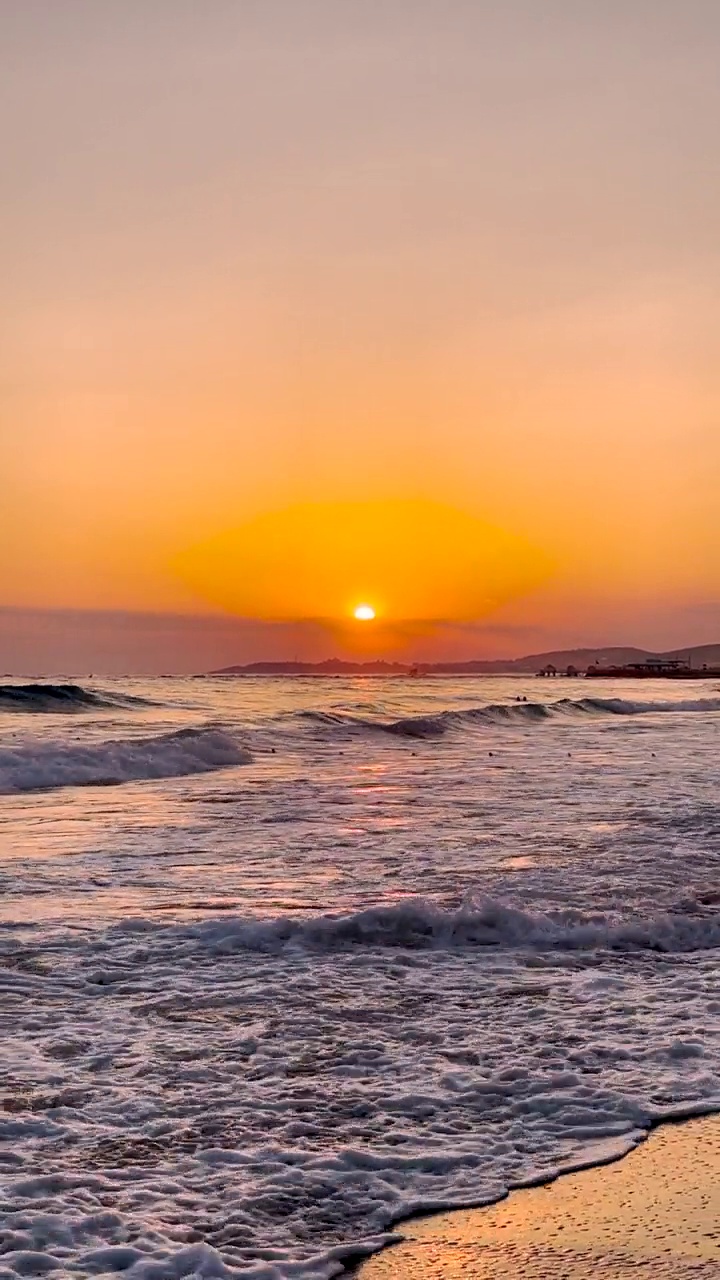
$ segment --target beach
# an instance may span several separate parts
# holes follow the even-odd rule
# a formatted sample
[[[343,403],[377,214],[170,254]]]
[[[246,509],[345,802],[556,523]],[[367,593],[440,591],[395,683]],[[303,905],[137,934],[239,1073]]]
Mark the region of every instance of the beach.
[[[563,1280],[720,1280],[720,549],[720,259],[719,242],[720,0],[375,0],[0,0],[2,194],[0,356],[0,1280]]]
[[[512,1192],[506,1200],[484,1209],[454,1211],[408,1222],[402,1229],[405,1241],[372,1258],[358,1270],[358,1280],[498,1280],[607,1280],[709,1280],[720,1275],[720,1120],[710,1118],[662,1126],[625,1158],[611,1165],[566,1175],[545,1186]]]

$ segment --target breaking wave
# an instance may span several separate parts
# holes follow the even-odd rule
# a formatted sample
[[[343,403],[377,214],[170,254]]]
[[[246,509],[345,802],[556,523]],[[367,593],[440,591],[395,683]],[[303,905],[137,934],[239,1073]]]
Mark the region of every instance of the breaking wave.
[[[636,715],[656,713],[710,713],[720,711],[720,697],[715,698],[674,700],[648,702],[618,698],[585,698],[577,701],[563,700],[554,705],[560,708],[567,707],[596,713],[620,715]]]
[[[47,713],[58,712],[71,712],[94,708],[128,708],[156,705],[148,700],[132,695],[90,691],[71,683],[39,683],[0,685],[0,711]]]
[[[579,699],[561,699],[552,703],[534,702],[518,702],[503,704],[488,704],[473,708],[443,710],[431,715],[413,715],[390,721],[357,715],[349,712],[305,710],[298,713],[303,719],[324,727],[356,732],[365,730],[405,737],[425,739],[439,737],[451,730],[476,725],[518,725],[538,723],[561,716],[630,716],[657,713],[705,713],[720,712],[720,698],[689,700],[646,702],[617,698],[586,697]]]
[[[576,910],[534,914],[490,899],[452,910],[422,899],[409,899],[402,903],[376,907],[348,914],[322,914],[304,917],[285,917],[269,920],[230,917],[207,919],[191,927],[191,934],[206,945],[224,951],[236,948],[272,952],[288,948],[329,951],[366,946],[409,949],[496,948],[568,951],[599,951],[688,953],[720,947],[720,912],[699,902],[682,903],[683,910],[648,919],[639,917],[622,920],[600,913],[588,915]]]
[[[249,763],[252,758],[249,752],[226,733],[213,729],[185,729],[153,737],[115,740],[84,745],[60,743],[25,743],[0,749],[0,795],[73,786],[99,786],[204,773],[225,767]]]

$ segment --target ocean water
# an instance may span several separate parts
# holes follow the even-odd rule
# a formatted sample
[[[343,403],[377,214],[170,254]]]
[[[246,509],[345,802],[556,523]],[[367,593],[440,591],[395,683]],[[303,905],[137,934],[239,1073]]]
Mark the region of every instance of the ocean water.
[[[708,683],[353,678],[92,680],[0,688],[0,1279],[123,1272],[130,1277],[332,1277],[351,1259],[388,1241],[404,1216],[420,1209],[482,1203],[524,1183],[625,1152],[661,1119],[720,1108],[720,686]]]

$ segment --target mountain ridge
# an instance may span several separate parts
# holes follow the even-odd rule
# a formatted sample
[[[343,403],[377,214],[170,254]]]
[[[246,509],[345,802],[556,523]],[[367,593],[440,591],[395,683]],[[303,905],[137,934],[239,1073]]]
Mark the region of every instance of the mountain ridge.
[[[236,664],[211,671],[209,675],[363,675],[407,675],[412,671],[422,675],[533,674],[550,664],[560,671],[572,667],[582,671],[595,662],[605,665],[620,665],[652,658],[682,658],[695,667],[720,665],[720,643],[695,646],[662,652],[627,646],[604,646],[555,650],[526,655],[516,659],[472,660],[461,662],[394,662],[381,659],[361,661],[332,658],[317,662],[293,661],[271,661]]]

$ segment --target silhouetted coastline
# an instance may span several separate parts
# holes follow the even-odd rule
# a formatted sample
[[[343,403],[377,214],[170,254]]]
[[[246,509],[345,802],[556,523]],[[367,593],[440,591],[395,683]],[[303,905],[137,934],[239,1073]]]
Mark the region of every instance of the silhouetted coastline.
[[[247,664],[235,664],[208,673],[215,676],[331,676],[380,675],[384,676],[443,675],[533,674],[552,665],[562,675],[569,667],[583,672],[594,665],[609,665],[619,668],[656,659],[666,662],[680,660],[695,668],[720,666],[720,643],[686,648],[659,654],[648,650],[618,646],[564,650],[532,654],[515,659],[471,660],[460,662],[396,662],[379,659],[364,661],[356,661],[334,658],[318,662],[304,661],[260,661]]]

